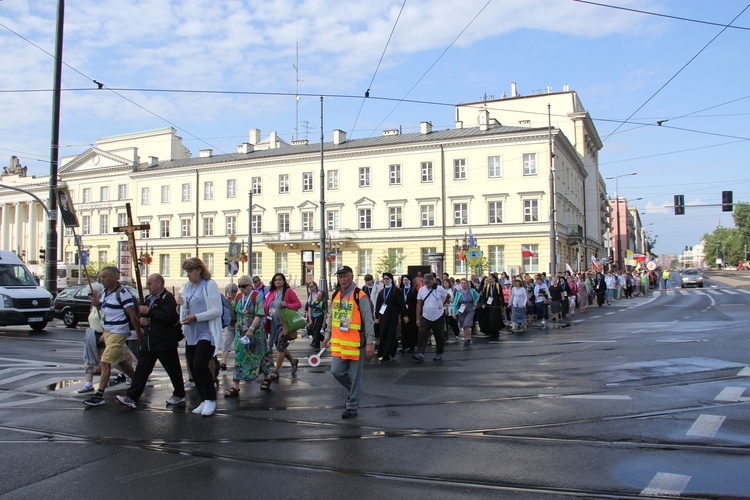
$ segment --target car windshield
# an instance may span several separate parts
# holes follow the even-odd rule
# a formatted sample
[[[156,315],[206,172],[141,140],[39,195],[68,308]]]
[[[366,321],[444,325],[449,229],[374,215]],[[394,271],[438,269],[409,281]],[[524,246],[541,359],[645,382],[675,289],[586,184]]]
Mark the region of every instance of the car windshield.
[[[32,286],[36,287],[38,285],[36,281],[23,265],[11,264],[0,264],[0,286]]]
[[[697,275],[701,273],[698,270],[694,269],[689,269],[684,272],[684,274],[689,275]]]

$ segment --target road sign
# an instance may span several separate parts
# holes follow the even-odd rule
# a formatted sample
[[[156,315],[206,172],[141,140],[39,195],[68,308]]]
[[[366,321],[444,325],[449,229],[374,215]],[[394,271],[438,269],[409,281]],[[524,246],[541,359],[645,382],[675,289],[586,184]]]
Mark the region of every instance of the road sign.
[[[237,275],[239,268],[239,263],[236,261],[228,261],[227,266],[227,270],[229,275],[235,276]]]

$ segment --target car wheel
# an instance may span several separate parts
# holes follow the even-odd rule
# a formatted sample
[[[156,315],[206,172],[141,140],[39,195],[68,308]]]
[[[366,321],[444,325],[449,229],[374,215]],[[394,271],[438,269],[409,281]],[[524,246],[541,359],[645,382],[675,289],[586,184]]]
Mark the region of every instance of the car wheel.
[[[43,330],[44,330],[47,325],[47,322],[44,322],[40,323],[36,323],[30,324],[31,327],[34,332],[39,332]]]
[[[73,328],[77,325],[78,322],[75,316],[75,314],[71,307],[63,311],[62,318],[63,322],[66,327]]]
[[[703,288],[703,284],[702,283],[698,285],[699,288]]]

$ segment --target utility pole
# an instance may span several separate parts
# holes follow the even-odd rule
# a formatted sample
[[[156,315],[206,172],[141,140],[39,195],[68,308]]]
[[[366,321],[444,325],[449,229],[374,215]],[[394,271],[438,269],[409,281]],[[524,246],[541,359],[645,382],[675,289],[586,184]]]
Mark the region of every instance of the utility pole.
[[[550,171],[549,181],[550,183],[550,211],[549,215],[550,225],[550,276],[556,276],[556,262],[557,258],[556,237],[555,208],[555,174],[554,159],[555,155],[553,151],[551,115],[551,105],[548,104],[549,143]]]

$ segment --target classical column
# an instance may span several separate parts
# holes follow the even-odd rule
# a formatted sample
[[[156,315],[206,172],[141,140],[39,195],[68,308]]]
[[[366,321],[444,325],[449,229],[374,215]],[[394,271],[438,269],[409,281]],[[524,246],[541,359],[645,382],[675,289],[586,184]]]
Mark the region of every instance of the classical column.
[[[6,203],[2,205],[2,249],[9,251],[12,250],[9,239],[10,217],[9,209],[10,205]]]
[[[18,256],[20,257],[23,249],[22,247],[24,239],[23,238],[23,226],[21,218],[21,209],[22,205],[19,201],[14,204],[15,214],[15,231],[16,235],[14,244]]]
[[[29,236],[28,243],[28,260],[38,260],[38,234],[37,215],[38,207],[36,203],[31,200],[28,204],[28,232]]]

